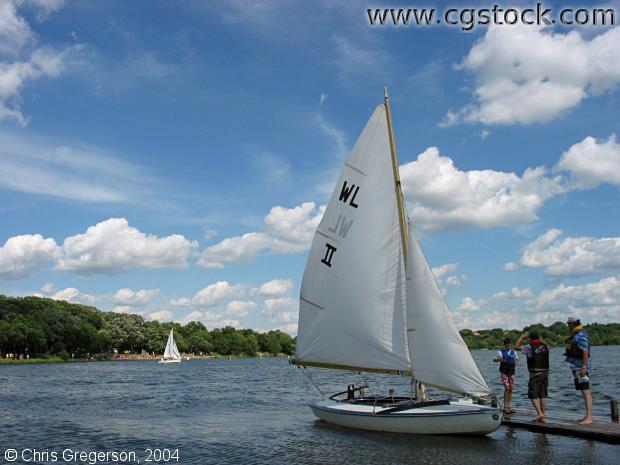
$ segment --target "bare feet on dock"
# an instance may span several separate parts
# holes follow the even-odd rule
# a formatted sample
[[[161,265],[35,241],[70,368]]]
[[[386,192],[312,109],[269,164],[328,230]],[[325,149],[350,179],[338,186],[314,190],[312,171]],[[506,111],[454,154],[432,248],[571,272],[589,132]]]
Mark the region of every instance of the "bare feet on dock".
[[[543,416],[538,415],[540,416],[537,416],[531,421],[536,422],[540,422],[544,423],[545,422],[545,418],[543,414]]]
[[[593,422],[592,418],[584,418],[580,420],[579,419],[578,424],[583,425],[588,425],[593,423]]]

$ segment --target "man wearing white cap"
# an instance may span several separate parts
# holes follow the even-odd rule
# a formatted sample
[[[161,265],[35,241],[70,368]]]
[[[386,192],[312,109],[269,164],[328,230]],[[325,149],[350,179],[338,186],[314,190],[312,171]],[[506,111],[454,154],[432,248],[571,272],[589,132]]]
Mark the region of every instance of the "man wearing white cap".
[[[591,371],[590,346],[588,336],[578,318],[570,317],[566,320],[571,333],[565,354],[566,360],[569,364],[573,373],[575,388],[579,391],[581,391],[585,401],[586,413],[584,417],[578,421],[581,424],[590,424],[593,422],[592,413],[592,397],[589,384],[590,380],[589,373]]]

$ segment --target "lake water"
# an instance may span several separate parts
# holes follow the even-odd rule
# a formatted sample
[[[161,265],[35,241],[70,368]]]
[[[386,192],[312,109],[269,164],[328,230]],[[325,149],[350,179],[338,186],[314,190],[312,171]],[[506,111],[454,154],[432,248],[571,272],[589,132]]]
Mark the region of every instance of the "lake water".
[[[617,464],[618,447],[580,439],[538,434],[504,427],[486,437],[416,436],[368,432],[335,427],[316,420],[306,403],[320,396],[298,369],[282,358],[259,359],[195,360],[177,365],[160,365],[154,362],[109,362],[0,366],[0,464],[8,463],[3,455],[9,447],[20,453],[27,448],[26,460],[34,458],[32,450],[58,454],[57,460],[32,460],[28,462],[18,459],[16,463],[90,463],[85,460],[63,461],[62,451],[133,451],[143,464],[149,453],[145,449],[178,449],[180,464],[461,464]],[[593,390],[596,414],[609,417],[609,398],[620,399],[620,381],[617,375],[620,347],[594,347]],[[573,389],[571,376],[559,349],[553,349],[550,381],[549,413],[572,413],[577,417],[583,410],[582,397]],[[360,383],[360,375],[314,369],[312,377],[330,392],[345,389],[347,382]],[[474,356],[484,375],[496,393],[503,393],[492,351],[475,351]],[[370,374],[366,380],[376,392],[386,392],[389,386],[408,393],[406,379]],[[523,363],[519,368],[514,404],[519,407],[530,407],[525,395],[527,374]],[[98,460],[92,463],[122,463]]]

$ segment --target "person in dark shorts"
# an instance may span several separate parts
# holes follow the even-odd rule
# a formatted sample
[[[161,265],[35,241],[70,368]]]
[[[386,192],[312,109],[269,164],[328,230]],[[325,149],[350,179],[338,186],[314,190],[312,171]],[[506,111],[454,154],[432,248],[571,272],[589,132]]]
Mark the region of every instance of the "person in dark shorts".
[[[507,337],[504,341],[504,348],[499,351],[493,361],[500,363],[499,368],[500,375],[504,386],[504,406],[503,410],[505,414],[511,414],[516,412],[511,407],[511,402],[513,390],[515,382],[516,365],[518,360],[518,356],[513,347],[513,340]]]
[[[581,424],[590,424],[593,422],[592,413],[592,397],[590,389],[590,379],[589,374],[591,370],[591,361],[590,356],[591,352],[588,335],[584,330],[578,318],[569,317],[567,321],[567,325],[571,333],[565,354],[566,360],[569,364],[573,374],[575,389],[581,392],[584,398],[586,409],[586,413],[584,417],[577,422]]]
[[[537,332],[532,331],[531,333],[525,332],[521,335],[515,345],[515,349],[520,351],[526,356],[529,375],[528,390],[528,397],[536,411],[536,416],[534,421],[544,422],[548,392],[549,352],[549,346],[542,340]],[[530,343],[522,346],[522,340],[529,336]]]

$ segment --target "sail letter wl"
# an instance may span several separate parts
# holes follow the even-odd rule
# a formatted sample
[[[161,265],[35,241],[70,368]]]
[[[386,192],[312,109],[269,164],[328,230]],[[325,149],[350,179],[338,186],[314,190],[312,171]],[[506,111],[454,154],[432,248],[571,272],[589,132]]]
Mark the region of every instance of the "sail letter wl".
[[[359,190],[359,187],[352,183],[350,187],[347,187],[347,181],[344,182],[340,195],[339,200],[345,203],[347,203],[354,208],[358,208],[358,205],[354,202]],[[350,194],[353,194],[351,200],[349,201]]]
[[[327,229],[333,234],[337,233],[343,240],[346,236],[353,223],[353,220],[348,221],[345,215],[339,214],[336,225]]]
[[[334,252],[338,249],[337,248],[327,243],[325,245],[327,249],[325,253],[325,255],[323,259],[321,259],[321,262],[331,268],[331,261],[333,257]]]

